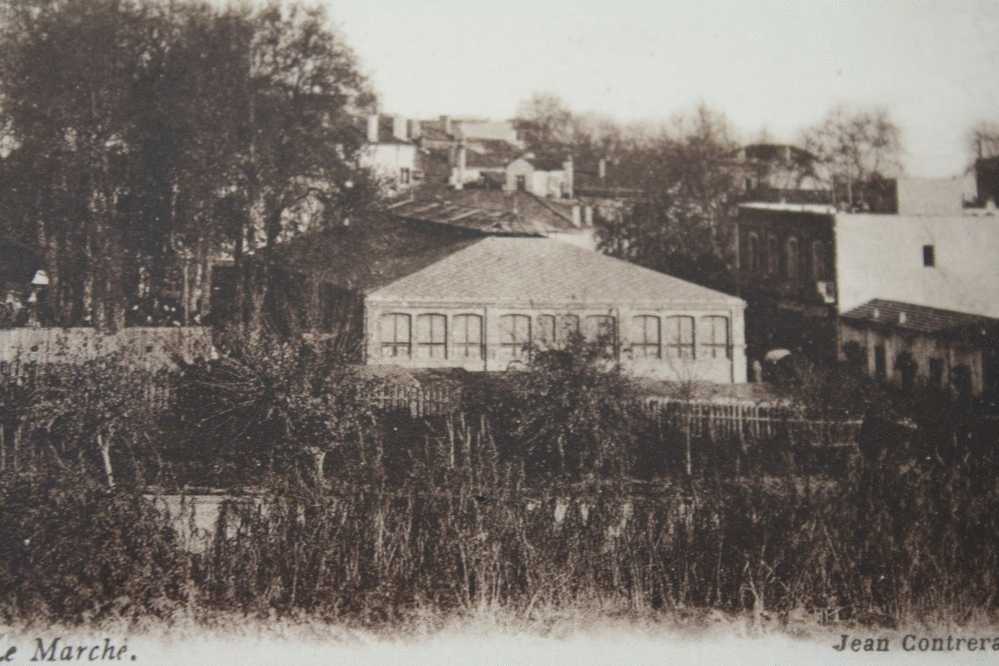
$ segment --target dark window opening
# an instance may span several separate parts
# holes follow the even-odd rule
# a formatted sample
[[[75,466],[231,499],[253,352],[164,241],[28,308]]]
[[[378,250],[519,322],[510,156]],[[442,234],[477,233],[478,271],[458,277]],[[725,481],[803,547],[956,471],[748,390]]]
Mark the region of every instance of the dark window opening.
[[[935,267],[935,249],[933,245],[924,245],[922,250],[923,254],[923,263],[925,267]]]
[[[876,377],[881,380],[885,379],[887,375],[886,360],[885,349],[883,345],[877,345],[874,349],[875,373]]]
[[[938,358],[931,358],[929,361],[928,372],[929,370],[929,385],[935,388],[940,388],[942,384],[944,372],[943,361]]]

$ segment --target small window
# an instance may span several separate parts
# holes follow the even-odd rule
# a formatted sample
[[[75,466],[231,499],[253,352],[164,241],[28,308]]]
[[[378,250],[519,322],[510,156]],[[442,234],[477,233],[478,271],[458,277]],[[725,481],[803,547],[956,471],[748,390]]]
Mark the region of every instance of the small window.
[[[510,314],[499,317],[500,329],[500,346],[506,353],[506,357],[518,359],[529,357],[531,341],[531,318],[527,315]]]
[[[943,382],[944,372],[944,368],[942,359],[936,358],[930,358],[928,367],[929,377],[929,385],[935,388],[940,388]]]
[[[660,321],[659,317],[650,315],[641,315],[633,317],[633,327],[631,345],[632,353],[635,358],[661,358],[661,340]]]
[[[390,313],[380,316],[380,334],[382,357],[409,357],[411,353],[411,315],[399,313]]]
[[[706,316],[701,319],[701,334],[700,334],[702,357],[707,358],[730,358],[729,331],[729,319],[724,316]]]
[[[417,345],[418,355],[422,358],[431,358],[442,359],[447,358],[447,317],[442,314],[422,314],[417,317]]]
[[[923,265],[926,267],[935,267],[935,247],[932,245],[924,245],[922,249],[923,257]]]
[[[411,172],[409,168],[400,168],[400,180],[401,184],[409,184],[411,181]]]
[[[748,269],[754,273],[759,271],[760,267],[759,242],[758,235],[754,232],[750,232],[748,236],[747,253],[747,259],[746,264]]]
[[[767,238],[767,264],[768,274],[775,276],[779,273],[780,257],[780,248],[777,236],[773,234],[769,234]]]
[[[787,239],[786,248],[786,278],[792,281],[797,280],[799,276],[799,264],[800,260],[798,240],[794,237]]]
[[[519,191],[526,191],[526,175],[516,175],[516,189]]]
[[[829,276],[828,265],[827,244],[821,241],[814,241],[812,244],[812,260],[813,276],[816,281],[827,281]]]
[[[483,356],[482,343],[482,316],[472,314],[454,315],[452,322],[452,353],[456,358],[463,359],[481,360]]]
[[[672,316],[666,318],[667,355],[671,357],[690,359],[695,358],[694,318],[689,316]]]
[[[874,348],[875,376],[880,380],[884,380],[887,375],[886,356],[885,347],[882,345],[876,345]]]

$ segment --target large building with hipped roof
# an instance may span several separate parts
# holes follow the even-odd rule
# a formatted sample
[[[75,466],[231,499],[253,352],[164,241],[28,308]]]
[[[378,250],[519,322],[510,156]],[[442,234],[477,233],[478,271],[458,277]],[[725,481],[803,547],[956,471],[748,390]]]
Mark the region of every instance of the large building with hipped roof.
[[[634,374],[664,380],[739,383],[746,381],[743,321],[745,304],[741,299],[595,252],[544,237],[485,236],[420,269],[365,293],[365,359],[368,364],[426,368],[454,367],[472,371],[498,371],[524,366],[533,350],[562,345],[574,331],[606,345],[607,353]]]

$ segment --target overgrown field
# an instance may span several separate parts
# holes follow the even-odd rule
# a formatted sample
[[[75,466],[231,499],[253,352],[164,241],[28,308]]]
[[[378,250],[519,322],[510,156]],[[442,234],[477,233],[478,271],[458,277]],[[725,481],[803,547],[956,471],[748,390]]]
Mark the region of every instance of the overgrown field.
[[[4,424],[22,423],[21,441],[5,443],[4,474],[0,487],[0,620],[9,623],[210,622],[221,616],[300,619],[361,628],[437,625],[490,610],[525,622],[580,612],[621,618],[706,617],[718,612],[761,624],[825,623],[887,627],[913,623],[994,624],[999,588],[999,499],[994,452],[981,435],[962,449],[959,433],[917,427],[905,441],[885,441],[852,454],[817,455],[806,443],[713,441],[690,438],[634,408],[627,379],[582,351],[539,358],[528,371],[469,396],[466,412],[428,421],[375,412],[364,403],[362,380],[306,348],[261,345],[233,350],[219,362],[185,368],[171,404],[153,408],[135,397],[144,379],[111,359],[68,369],[32,386],[6,386]],[[158,492],[181,492],[194,483],[223,486],[227,493],[210,546],[196,552],[186,549]],[[691,474],[685,462],[687,445],[699,456]]]

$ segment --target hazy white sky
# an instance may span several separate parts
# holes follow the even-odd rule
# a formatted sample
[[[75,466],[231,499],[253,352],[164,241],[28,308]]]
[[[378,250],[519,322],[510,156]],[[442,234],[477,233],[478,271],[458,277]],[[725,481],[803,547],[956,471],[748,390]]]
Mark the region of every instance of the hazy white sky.
[[[665,2],[658,0],[328,0],[329,13],[356,51],[380,95],[385,112],[419,116],[472,114],[500,118],[512,116],[519,102],[538,90],[560,94],[574,110],[603,112],[625,120],[662,118],[691,109],[700,100],[725,113],[743,138],[753,138],[764,128],[777,139],[794,140],[801,128],[817,121],[836,103],[885,106],[903,129],[906,169],[911,175],[944,176],[958,173],[968,164],[967,131],[979,119],[999,119],[999,0],[845,0]]]

